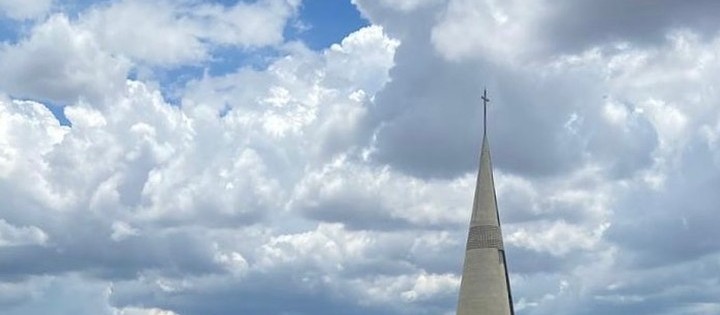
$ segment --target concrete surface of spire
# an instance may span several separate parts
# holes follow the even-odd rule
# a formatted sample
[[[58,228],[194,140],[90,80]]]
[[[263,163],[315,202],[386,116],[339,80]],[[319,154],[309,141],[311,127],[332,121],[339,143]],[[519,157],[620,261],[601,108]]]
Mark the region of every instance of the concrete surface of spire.
[[[505,315],[514,314],[511,294],[496,198],[487,129],[484,125],[480,162],[476,185],[466,249],[457,310],[457,315]],[[485,90],[482,98],[484,105],[484,124],[487,125],[487,94]]]

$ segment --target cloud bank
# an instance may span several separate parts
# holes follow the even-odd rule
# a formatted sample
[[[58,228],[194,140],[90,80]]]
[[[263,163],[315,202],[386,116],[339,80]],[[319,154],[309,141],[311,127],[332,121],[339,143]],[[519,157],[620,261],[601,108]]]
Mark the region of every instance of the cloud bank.
[[[176,1],[117,0],[97,3],[70,13],[60,1],[0,2],[5,22],[28,27],[0,45],[0,247],[0,309],[4,315],[61,313],[129,315],[256,314],[453,314],[455,305],[481,132],[479,93],[486,85],[491,95],[489,132],[517,314],[717,314],[720,310],[720,249],[716,224],[720,175],[719,37],[715,3],[695,0],[681,7],[668,0],[649,6],[622,2],[418,0],[352,1],[370,25],[357,30],[323,50],[313,51],[287,31],[304,18],[300,1],[266,0],[230,4]],[[229,50],[240,59],[258,55],[266,61],[216,72],[207,69]],[[189,79],[169,84],[160,79],[174,70]]]

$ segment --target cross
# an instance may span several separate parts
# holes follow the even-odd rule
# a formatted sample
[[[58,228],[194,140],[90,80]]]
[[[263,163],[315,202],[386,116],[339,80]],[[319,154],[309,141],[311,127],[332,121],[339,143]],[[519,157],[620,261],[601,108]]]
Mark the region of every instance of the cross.
[[[483,110],[484,110],[483,114],[484,114],[483,118],[484,126],[483,124],[484,130],[484,134],[488,133],[487,132],[487,103],[491,101],[490,100],[487,96],[487,91],[485,87],[483,94],[481,98],[483,101]]]

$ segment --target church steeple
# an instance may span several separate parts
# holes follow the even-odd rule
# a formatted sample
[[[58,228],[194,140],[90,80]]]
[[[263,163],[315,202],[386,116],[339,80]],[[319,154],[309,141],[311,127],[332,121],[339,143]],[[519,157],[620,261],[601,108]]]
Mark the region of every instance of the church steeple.
[[[457,311],[457,315],[510,315],[514,314],[509,280],[507,271],[505,254],[497,205],[487,131],[487,104],[489,100],[485,89],[482,97],[483,103],[483,136],[479,168],[468,236]]]

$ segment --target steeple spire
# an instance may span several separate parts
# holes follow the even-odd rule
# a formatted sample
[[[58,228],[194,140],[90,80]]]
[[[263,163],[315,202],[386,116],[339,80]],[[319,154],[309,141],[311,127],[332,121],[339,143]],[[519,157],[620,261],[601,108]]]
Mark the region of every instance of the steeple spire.
[[[487,104],[489,100],[485,89],[482,97],[484,109],[483,116],[484,124],[481,154],[466,250],[457,311],[457,315],[514,315],[504,248],[497,205],[487,131]]]

